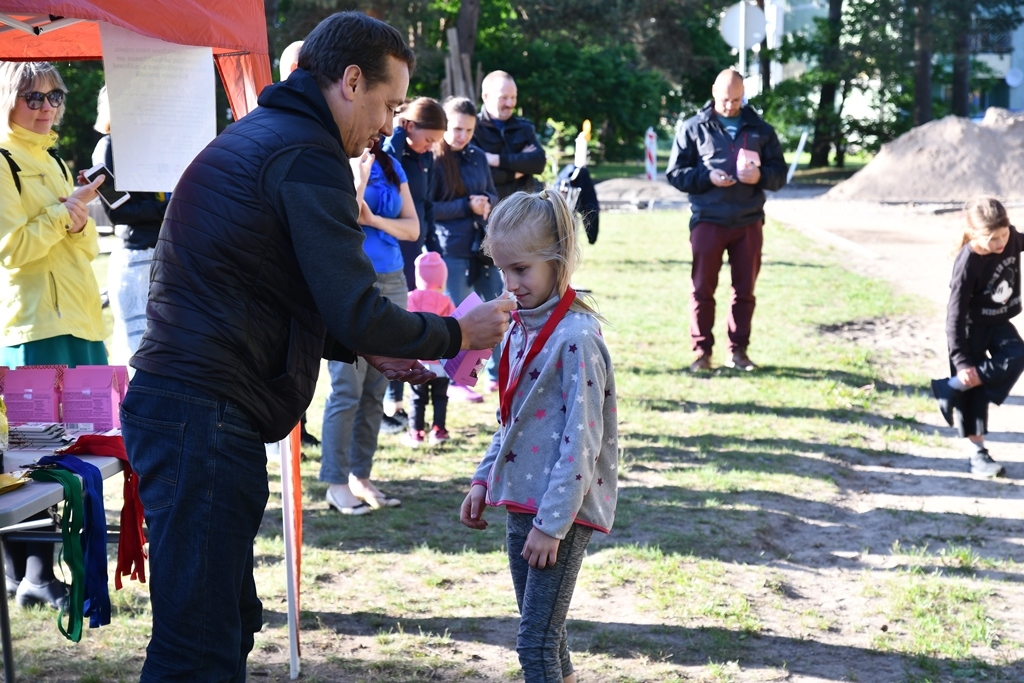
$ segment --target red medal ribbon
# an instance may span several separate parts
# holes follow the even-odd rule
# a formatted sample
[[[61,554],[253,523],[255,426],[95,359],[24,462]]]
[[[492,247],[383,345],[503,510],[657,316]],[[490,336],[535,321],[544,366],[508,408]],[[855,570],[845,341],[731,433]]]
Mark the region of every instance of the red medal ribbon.
[[[499,366],[499,388],[501,424],[508,424],[511,416],[512,400],[516,390],[523,371],[540,352],[576,298],[576,292],[569,286],[549,318],[545,323],[526,356],[514,381],[510,383],[509,343],[503,348]]]

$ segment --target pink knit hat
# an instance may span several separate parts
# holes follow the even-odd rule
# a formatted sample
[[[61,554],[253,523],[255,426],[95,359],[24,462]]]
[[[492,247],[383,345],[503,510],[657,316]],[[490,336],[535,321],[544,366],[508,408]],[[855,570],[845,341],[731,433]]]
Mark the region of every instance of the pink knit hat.
[[[417,288],[423,290],[440,288],[445,289],[448,273],[446,265],[439,253],[429,251],[422,254],[415,259],[415,271]]]

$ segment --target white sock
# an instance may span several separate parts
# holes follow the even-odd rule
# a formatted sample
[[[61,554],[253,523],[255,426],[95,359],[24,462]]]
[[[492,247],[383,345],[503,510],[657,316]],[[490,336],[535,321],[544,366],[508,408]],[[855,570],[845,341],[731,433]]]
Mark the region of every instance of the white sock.
[[[965,391],[968,387],[956,376],[951,376],[948,382],[948,385],[955,390],[960,391]]]

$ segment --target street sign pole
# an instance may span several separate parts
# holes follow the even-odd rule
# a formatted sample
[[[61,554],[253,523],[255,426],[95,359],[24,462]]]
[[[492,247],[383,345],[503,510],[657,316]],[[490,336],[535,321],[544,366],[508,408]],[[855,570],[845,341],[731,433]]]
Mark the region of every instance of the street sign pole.
[[[746,69],[746,24],[747,4],[746,0],[740,0],[739,25],[738,37],[739,53],[739,73],[744,80],[747,76]]]

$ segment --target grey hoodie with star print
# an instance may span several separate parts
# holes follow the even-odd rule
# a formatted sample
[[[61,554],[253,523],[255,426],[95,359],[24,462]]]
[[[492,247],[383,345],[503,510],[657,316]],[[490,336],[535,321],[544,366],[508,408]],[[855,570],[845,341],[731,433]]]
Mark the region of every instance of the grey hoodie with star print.
[[[507,349],[511,381],[521,376],[513,395],[509,424],[500,425],[472,481],[487,487],[487,504],[508,507],[510,511],[535,513],[534,526],[554,538],[563,539],[574,522],[608,533],[613,524],[617,498],[617,412],[613,367],[597,320],[590,314],[569,310],[541,351],[526,367],[522,366],[532,344],[559,301],[557,296],[535,309],[514,311],[512,324],[501,347]]]

